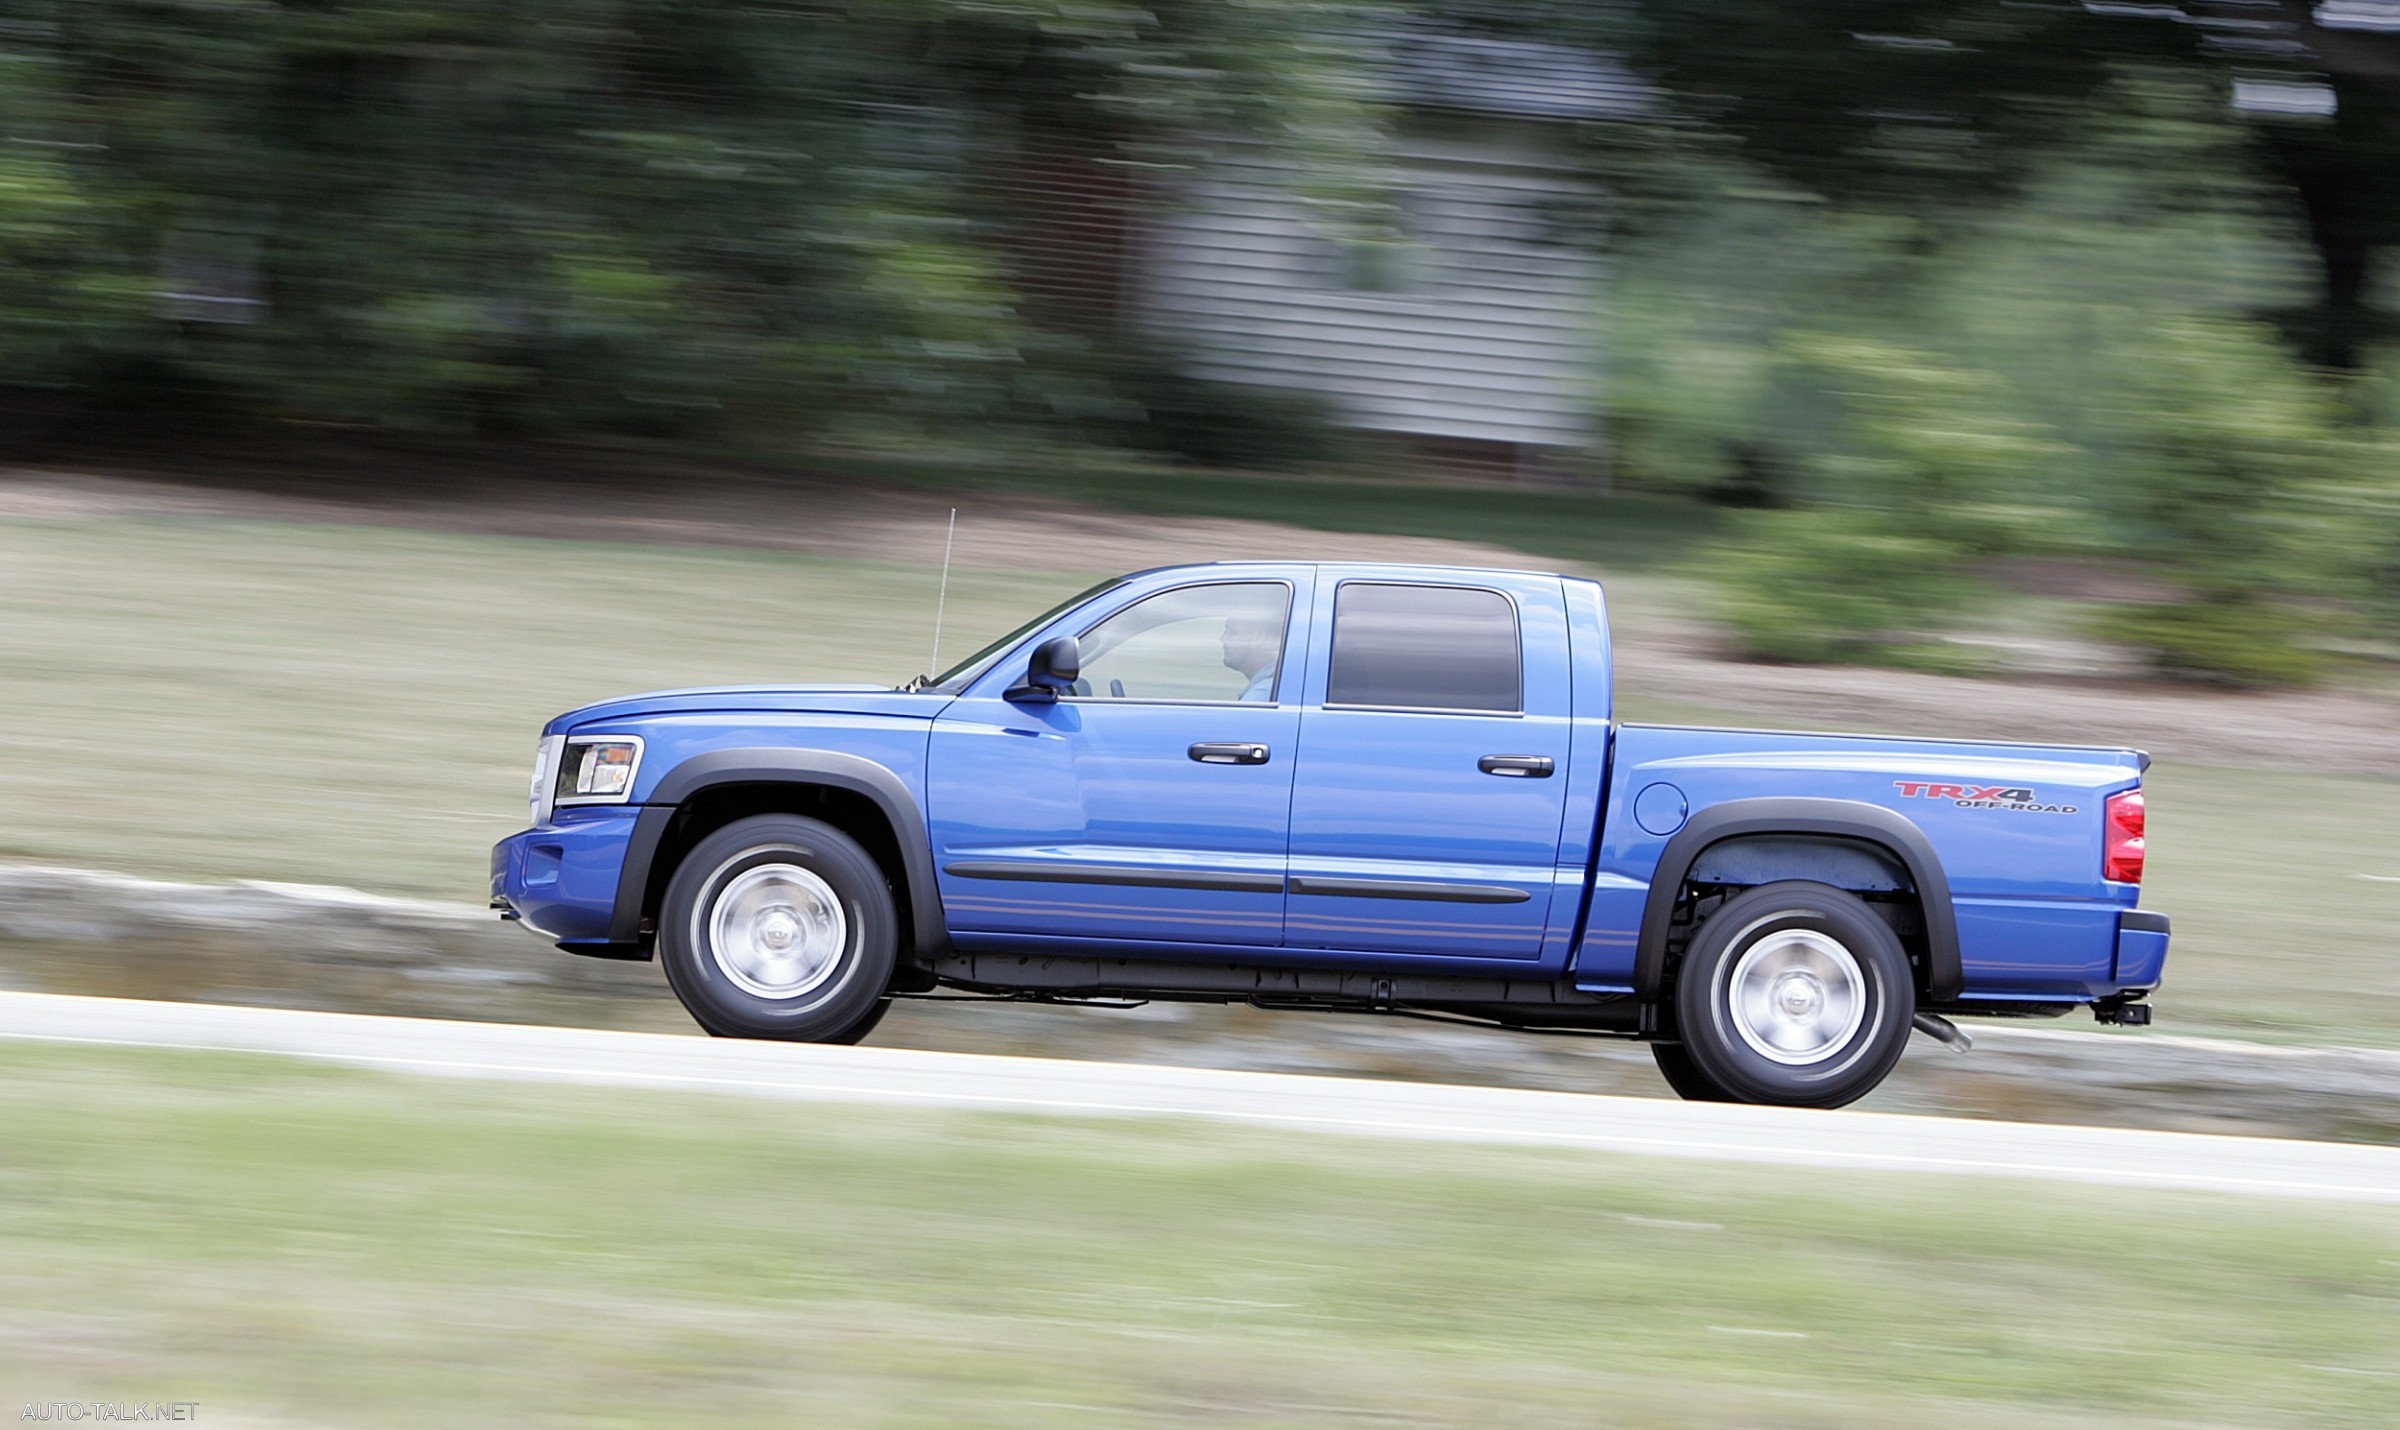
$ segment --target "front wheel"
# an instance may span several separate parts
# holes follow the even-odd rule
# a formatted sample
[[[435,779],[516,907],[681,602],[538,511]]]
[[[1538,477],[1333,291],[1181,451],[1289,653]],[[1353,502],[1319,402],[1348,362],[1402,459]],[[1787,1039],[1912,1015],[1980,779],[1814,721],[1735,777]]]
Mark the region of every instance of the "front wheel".
[[[1648,1044],[1658,1070],[1673,1092],[1683,1100],[1720,1102],[1733,1100],[1696,1066],[1687,1048],[1680,1042],[1654,1041]]]
[[[879,1021],[897,956],[898,916],[882,870],[855,840],[823,821],[790,815],[765,815],[736,821],[702,839],[680,863],[666,890],[659,917],[658,954],[672,989],[699,1024],[713,1035],[818,1042],[855,1042]]]
[[[1674,1009],[1683,1052],[1677,1060],[1692,1081],[1669,1077],[1679,1094],[1750,1103],[1819,1108],[1841,1107],[1873,1091],[1896,1065],[1907,1039],[1914,1010],[1914,984],[1906,953],[1890,927],[1853,894],[1813,882],[1785,881],[1750,889],[1724,903],[1697,931],[1677,973]]]

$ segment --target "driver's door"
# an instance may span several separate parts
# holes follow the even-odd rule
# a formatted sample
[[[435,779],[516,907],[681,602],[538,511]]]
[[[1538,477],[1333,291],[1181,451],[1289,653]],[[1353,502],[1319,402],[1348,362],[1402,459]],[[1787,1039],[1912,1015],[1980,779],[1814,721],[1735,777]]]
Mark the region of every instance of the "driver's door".
[[[1111,605],[1036,634],[949,707],[933,728],[928,770],[929,825],[947,923],[969,943],[984,935],[1032,945],[1060,940],[1275,946],[1283,934],[1285,857],[1299,721],[1297,689],[1314,575],[1309,567],[1260,567],[1222,578],[1129,585],[1111,593]],[[1082,677],[1053,704],[1011,702],[1001,693],[1021,682],[1029,650],[1057,635],[1076,635],[1082,646]]]

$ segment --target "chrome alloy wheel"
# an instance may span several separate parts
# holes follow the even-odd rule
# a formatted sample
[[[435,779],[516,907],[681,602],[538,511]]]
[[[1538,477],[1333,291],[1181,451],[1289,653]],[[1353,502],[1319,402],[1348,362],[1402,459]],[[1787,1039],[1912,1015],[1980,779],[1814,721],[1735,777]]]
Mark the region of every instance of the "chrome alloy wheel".
[[[1866,978],[1854,954],[1838,940],[1813,929],[1787,928],[1765,934],[1740,955],[1723,991],[1732,1026],[1744,1043],[1761,1056],[1786,1066],[1808,1066],[1823,1062],[1849,1047],[1865,1020],[1869,998]]]
[[[849,919],[834,889],[814,871],[789,863],[767,863],[745,869],[725,884],[694,918],[717,967],[740,989],[764,1000],[791,1000],[818,990],[839,971],[849,942]]]

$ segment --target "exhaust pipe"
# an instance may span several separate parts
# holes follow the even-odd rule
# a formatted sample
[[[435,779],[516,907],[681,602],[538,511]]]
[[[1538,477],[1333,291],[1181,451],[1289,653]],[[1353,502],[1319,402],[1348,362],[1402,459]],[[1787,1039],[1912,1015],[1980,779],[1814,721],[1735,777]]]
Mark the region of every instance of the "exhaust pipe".
[[[1973,1046],[1971,1037],[1949,1020],[1939,1015],[1920,1011],[1913,1014],[1912,1025],[1915,1030],[1935,1039],[1959,1053],[1968,1053]]]

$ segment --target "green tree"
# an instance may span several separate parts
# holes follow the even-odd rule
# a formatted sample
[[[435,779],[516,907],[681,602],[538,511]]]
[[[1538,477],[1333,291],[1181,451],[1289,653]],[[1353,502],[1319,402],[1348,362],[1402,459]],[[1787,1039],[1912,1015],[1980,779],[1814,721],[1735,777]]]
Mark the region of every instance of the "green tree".
[[[1684,278],[1664,352],[1625,364],[1637,380],[1650,368],[1669,379],[1634,388],[1636,418],[1656,417],[1655,389],[1673,390],[1662,409],[1693,437],[1770,453],[1804,510],[1749,519],[1709,562],[1729,616],[1751,649],[1784,657],[1925,660],[1924,638],[1986,606],[1973,575],[1993,557],[2036,556],[2105,562],[2144,579],[2158,595],[2100,613],[2093,629],[2173,674],[2246,683],[2300,683],[2322,674],[2328,652],[2350,638],[2379,557],[2354,534],[2386,484],[2371,458],[2386,438],[2343,408],[2344,379],[2307,368],[2267,317],[2308,286],[2307,241],[2249,161],[2254,155],[2216,97],[2173,71],[2123,74],[2043,167],[1929,250],[1832,207],[1753,198],[1746,207],[1795,213],[1781,229],[1714,217],[1703,230],[1713,241],[1672,250],[1670,272],[1740,272],[1744,284],[1715,294]]]
[[[1336,0],[1134,5],[1108,0],[519,0],[325,0],[279,5],[210,0],[17,0],[8,21],[0,121],[8,126],[0,234],[16,274],[81,274],[65,286],[38,277],[0,287],[0,382],[106,382],[113,373],[215,391],[256,410],[411,426],[681,430],[724,413],[774,414],[785,423],[881,413],[891,421],[1043,421],[1082,402],[1093,367],[1026,322],[997,244],[988,170],[998,144],[1030,127],[1070,128],[1124,163],[1175,164],[1190,134],[1304,131],[1322,148],[1372,128],[1373,113],[1344,86],[1326,38],[1350,11]]]

